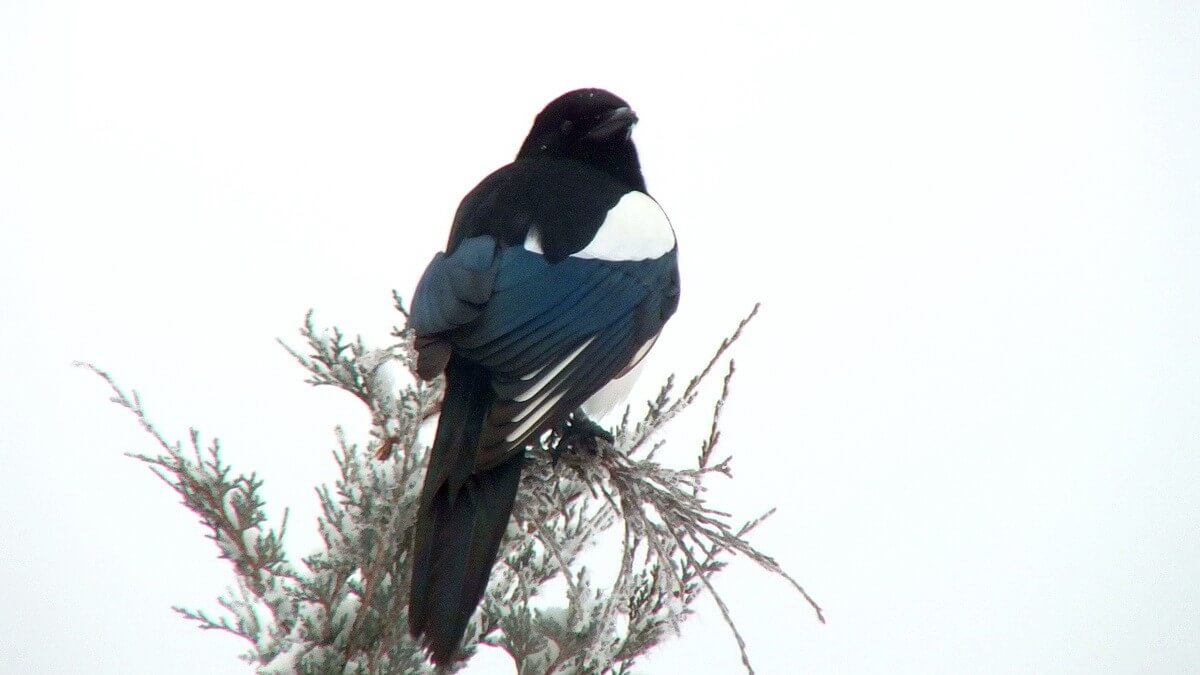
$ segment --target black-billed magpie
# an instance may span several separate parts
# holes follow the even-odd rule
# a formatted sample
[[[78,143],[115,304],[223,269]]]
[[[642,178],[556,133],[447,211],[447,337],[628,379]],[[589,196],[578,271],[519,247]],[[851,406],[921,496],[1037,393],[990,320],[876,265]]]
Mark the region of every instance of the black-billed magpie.
[[[581,89],[561,95],[539,113],[515,160],[485,178],[460,202],[445,251],[436,254],[421,277],[413,298],[409,325],[415,331],[419,375],[426,380],[445,372],[446,388],[420,502],[412,551],[409,627],[439,665],[453,660],[466,627],[485,590],[512,509],[521,474],[525,445],[581,408],[590,415],[603,414],[625,397],[639,364],[677,307],[680,290],[675,232],[660,206],[648,195],[631,133],[637,118],[625,101],[601,89]]]

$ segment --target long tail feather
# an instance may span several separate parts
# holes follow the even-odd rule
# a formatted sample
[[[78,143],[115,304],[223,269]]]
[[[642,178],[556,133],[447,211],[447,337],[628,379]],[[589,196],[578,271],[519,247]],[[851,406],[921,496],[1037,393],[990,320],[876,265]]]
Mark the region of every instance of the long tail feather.
[[[414,638],[422,639],[437,664],[449,662],[457,652],[465,629],[485,590],[510,515],[521,474],[523,455],[519,453],[492,469],[474,472],[475,457],[484,418],[494,396],[486,373],[476,365],[453,357],[447,368],[447,389],[431,453],[414,534],[412,578],[409,602],[409,629]]]

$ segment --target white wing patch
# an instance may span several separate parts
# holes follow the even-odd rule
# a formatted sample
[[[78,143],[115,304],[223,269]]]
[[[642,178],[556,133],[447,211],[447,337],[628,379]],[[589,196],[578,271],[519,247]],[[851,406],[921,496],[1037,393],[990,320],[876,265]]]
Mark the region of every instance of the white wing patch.
[[[549,371],[548,373],[522,393],[514,397],[514,401],[524,402],[531,398],[547,385],[550,381],[579,356],[579,354],[591,344],[595,340],[595,335],[581,345]],[[521,379],[527,379],[541,372],[540,369],[526,378]]]
[[[550,396],[552,390],[548,387],[554,378],[566,368],[596,339],[592,336],[561,361],[548,370],[545,375],[521,393],[513,397],[514,401],[523,402],[535,399],[522,412],[514,417],[513,422],[521,422],[519,426],[505,437],[506,441],[511,442],[519,440],[544,417],[555,404],[564,397],[567,391],[561,391],[556,395]],[[545,367],[522,378],[528,380],[546,370]]]
[[[573,257],[614,261],[642,260],[658,258],[670,251],[675,245],[675,236],[668,218],[656,201],[642,191],[631,191],[623,196],[619,202],[607,213],[605,220],[588,246],[573,255]]]
[[[625,194],[616,205],[609,210],[602,224],[588,246],[571,255],[577,258],[617,261],[633,261],[659,258],[674,248],[676,241],[674,231],[665,213],[655,200],[645,193],[638,191],[632,191]],[[524,244],[525,249],[535,253],[543,254],[539,233],[536,227],[530,229]]]
[[[514,442],[521,438],[535,425],[540,422],[543,416],[567,393],[564,391],[546,401],[535,411],[515,430],[505,437],[507,442]]]

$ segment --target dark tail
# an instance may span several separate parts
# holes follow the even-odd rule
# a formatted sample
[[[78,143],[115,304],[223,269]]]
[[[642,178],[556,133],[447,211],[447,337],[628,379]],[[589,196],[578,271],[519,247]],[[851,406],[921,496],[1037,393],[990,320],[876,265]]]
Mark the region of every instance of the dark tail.
[[[521,474],[523,452],[486,471],[474,472],[474,462],[483,422],[494,396],[487,373],[479,367],[454,357],[447,366],[447,384],[439,424],[432,447],[415,528],[412,555],[412,575],[409,603],[409,629],[414,638],[423,639],[436,664],[450,662],[458,649],[466,626],[484,593],[502,536],[506,529]]]

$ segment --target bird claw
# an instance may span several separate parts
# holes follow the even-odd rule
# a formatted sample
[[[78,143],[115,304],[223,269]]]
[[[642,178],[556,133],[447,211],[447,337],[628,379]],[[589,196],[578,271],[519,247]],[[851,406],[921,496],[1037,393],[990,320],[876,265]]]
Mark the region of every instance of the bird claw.
[[[556,430],[558,439],[550,449],[552,465],[556,465],[561,457],[568,453],[585,453],[591,456],[597,456],[601,451],[605,442],[610,446],[616,441],[612,433],[588,417],[580,408],[579,409],[569,415],[566,421]]]

